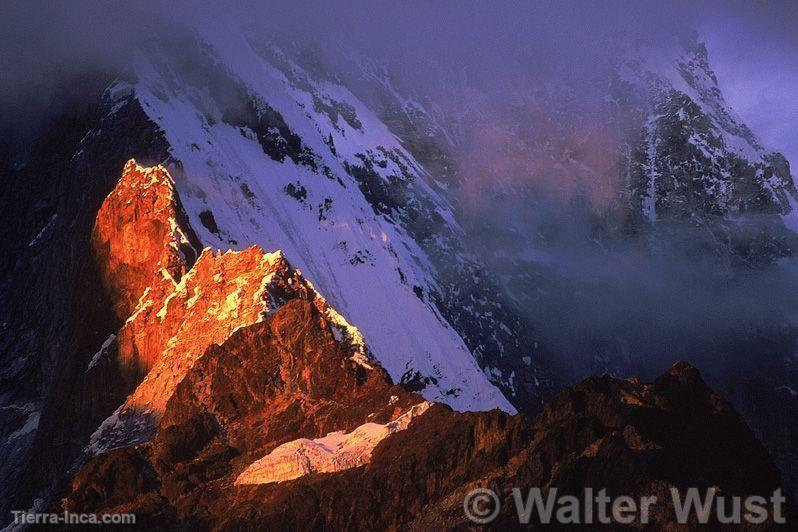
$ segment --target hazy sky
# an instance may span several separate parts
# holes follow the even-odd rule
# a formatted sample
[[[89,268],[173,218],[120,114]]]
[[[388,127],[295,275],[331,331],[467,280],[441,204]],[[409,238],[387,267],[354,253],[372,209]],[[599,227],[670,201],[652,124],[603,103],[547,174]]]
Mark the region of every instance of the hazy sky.
[[[590,67],[591,61],[584,61],[585,51],[598,48],[591,40],[603,32],[618,30],[648,33],[689,26],[696,27],[707,42],[712,61],[730,103],[766,144],[785,153],[798,167],[798,0],[688,2],[673,0],[666,2],[608,0],[601,2],[575,1],[410,1],[397,3],[380,0],[277,2],[248,0],[225,4],[197,1],[156,2],[152,0],[133,2],[75,0],[61,3],[32,0],[8,0],[0,3],[0,120],[0,130],[8,128],[13,120],[24,121],[41,107],[56,80],[95,66],[106,67],[124,61],[132,43],[150,36],[153,27],[170,32],[186,21],[216,24],[226,16],[269,31],[276,28],[303,37],[328,33],[375,51],[401,57],[476,58],[475,63],[499,70],[515,48],[522,44],[557,62],[572,63],[575,71]]]

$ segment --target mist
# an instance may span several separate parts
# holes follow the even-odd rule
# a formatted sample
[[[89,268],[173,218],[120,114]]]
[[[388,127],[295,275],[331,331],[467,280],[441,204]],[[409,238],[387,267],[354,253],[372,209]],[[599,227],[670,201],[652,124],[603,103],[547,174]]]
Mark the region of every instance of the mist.
[[[774,364],[792,355],[798,311],[798,263],[792,258],[756,266],[728,261],[701,231],[683,227],[661,227],[651,236],[611,241],[594,239],[589,229],[592,215],[586,208],[576,208],[556,214],[544,224],[527,226],[550,232],[547,242],[536,247],[530,262],[517,261],[490,249],[492,271],[508,281],[509,296],[522,298],[518,305],[539,334],[541,345],[577,379],[601,373],[652,378],[678,360],[687,360],[699,367],[715,382],[752,364]],[[494,242],[490,246],[513,245],[508,242]],[[491,239],[486,234],[482,244]],[[566,215],[572,222],[562,221]]]
[[[233,32],[246,31],[268,37],[283,35],[335,58],[343,46],[391,66],[398,82],[429,94],[446,95],[439,72],[448,70],[468,77],[469,83],[505,102],[519,81],[549,76],[554,70],[571,78],[573,89],[612,59],[614,51],[608,44],[608,38],[621,35],[628,40],[642,39],[663,44],[662,37],[697,28],[707,35],[757,32],[758,42],[747,41],[745,52],[771,44],[778,56],[786,58],[797,42],[793,29],[798,15],[791,2],[769,2],[752,8],[746,2],[601,2],[437,2],[323,2],[239,1],[222,7],[212,2],[159,2],[152,0],[133,2],[78,0],[68,3],[38,2],[5,2],[0,9],[5,31],[0,36],[0,61],[5,81],[0,87],[0,107],[5,128],[30,120],[48,103],[64,82],[97,70],[124,69],[133,49],[154,38],[173,35],[198,26]],[[785,70],[796,69],[796,59],[784,65]],[[742,50],[726,50],[732,58]]]
[[[331,70],[340,67],[342,55],[358,54],[386,67],[397,87],[433,108],[450,133],[446,147],[453,157],[458,182],[452,196],[472,243],[536,331],[546,349],[580,376],[599,371],[653,375],[675,360],[687,359],[722,368],[737,363],[735,352],[752,346],[758,356],[779,357],[790,347],[790,327],[798,313],[798,276],[792,258],[761,265],[730,263],[713,250],[707,235],[676,227],[661,227],[653,234],[618,237],[610,230],[623,225],[617,153],[629,131],[622,109],[607,109],[605,75],[618,59],[620,42],[665,50],[676,45],[679,36],[694,30],[724,45],[709,49],[711,63],[724,65],[732,107],[738,101],[768,144],[795,157],[798,125],[784,121],[783,108],[798,109],[793,86],[770,91],[768,106],[752,104],[762,84],[774,83],[760,65],[768,63],[777,82],[798,79],[797,12],[792,3],[693,2],[358,2],[336,3],[241,2],[222,8],[212,3],[84,2],[63,3],[7,2],[0,9],[6,30],[0,37],[0,60],[4,81],[0,86],[0,135],[13,139],[36,128],[42,118],[62,104],[61,89],[86,75],[127,70],[132,51],[149,40],[178,37],[199,26],[221,32],[243,32],[265,39],[286,39],[313,50]],[[783,345],[763,344],[757,338],[785,338]],[[728,68],[739,57],[751,57],[752,64]],[[512,191],[521,185],[531,194],[515,198]],[[729,35],[750,36],[736,43]]]

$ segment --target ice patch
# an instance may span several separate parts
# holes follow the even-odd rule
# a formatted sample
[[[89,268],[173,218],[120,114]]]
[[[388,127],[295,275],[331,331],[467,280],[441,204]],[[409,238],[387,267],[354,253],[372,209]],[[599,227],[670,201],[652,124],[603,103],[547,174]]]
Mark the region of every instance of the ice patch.
[[[393,421],[386,424],[366,423],[347,433],[341,431],[330,433],[324,437],[311,440],[304,438],[292,441],[279,446],[262,458],[254,462],[242,472],[236,480],[234,484],[261,484],[286,481],[314,473],[324,473],[340,471],[360,466],[369,462],[372,452],[379,442],[395,433],[406,429],[412,420],[427,411],[432,403],[424,402],[413,407]]]

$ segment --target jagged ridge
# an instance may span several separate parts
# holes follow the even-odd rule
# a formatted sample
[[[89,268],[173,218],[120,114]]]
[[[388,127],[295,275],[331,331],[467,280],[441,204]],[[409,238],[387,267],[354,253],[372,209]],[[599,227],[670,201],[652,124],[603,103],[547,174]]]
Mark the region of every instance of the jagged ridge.
[[[197,258],[194,233],[183,213],[182,205],[168,172],[162,167],[144,169],[131,160],[126,165],[118,186],[107,198],[98,215],[94,241],[99,261],[111,292],[119,295],[120,307],[127,308],[137,299],[121,329],[106,341],[91,362],[87,372],[101,363],[117,368],[135,388],[122,406],[102,424],[92,437],[90,451],[95,453],[149,439],[176,387],[209,346],[223,343],[235,330],[261,322],[293,299],[309,300],[326,318],[337,339],[345,344],[355,362],[369,369],[371,356],[360,332],[337,313],[301,274],[291,267],[281,252],[267,253],[255,246],[236,252],[215,253],[211,248],[204,248]]]

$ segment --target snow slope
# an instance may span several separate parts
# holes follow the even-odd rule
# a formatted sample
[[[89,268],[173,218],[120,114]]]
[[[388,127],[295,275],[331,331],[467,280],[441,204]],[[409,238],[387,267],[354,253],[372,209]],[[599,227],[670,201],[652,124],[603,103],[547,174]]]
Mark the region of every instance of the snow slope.
[[[243,34],[205,34],[182,62],[172,60],[167,46],[154,44],[139,55],[134,83],[118,82],[113,91],[122,95],[132,92],[150,118],[163,130],[174,159],[171,170],[191,223],[206,247],[241,249],[256,244],[267,250],[281,249],[345,318],[363,332],[370,348],[395,381],[416,382],[428,400],[444,402],[459,410],[515,409],[485,375],[458,334],[424,295],[436,289],[435,268],[411,236],[381,206],[378,192],[383,188],[410,182],[414,192],[435,206],[436,214],[456,229],[450,206],[425,183],[422,168],[376,116],[345,88],[329,82],[303,80],[301,84],[285,76],[286,65],[298,73],[300,69],[286,58],[281,71],[272,64],[275,51],[255,48]],[[374,192],[368,200],[363,190]]]

